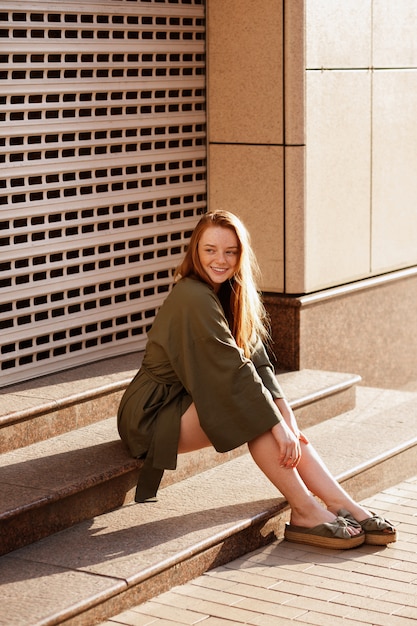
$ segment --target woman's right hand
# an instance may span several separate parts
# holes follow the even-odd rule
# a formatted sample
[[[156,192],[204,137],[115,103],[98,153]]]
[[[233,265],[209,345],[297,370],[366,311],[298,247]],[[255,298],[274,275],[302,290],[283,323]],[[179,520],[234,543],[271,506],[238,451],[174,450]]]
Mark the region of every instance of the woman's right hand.
[[[301,458],[301,449],[299,440],[283,419],[279,423],[274,426],[271,431],[277,443],[279,450],[279,459],[281,467],[292,468],[297,466]]]

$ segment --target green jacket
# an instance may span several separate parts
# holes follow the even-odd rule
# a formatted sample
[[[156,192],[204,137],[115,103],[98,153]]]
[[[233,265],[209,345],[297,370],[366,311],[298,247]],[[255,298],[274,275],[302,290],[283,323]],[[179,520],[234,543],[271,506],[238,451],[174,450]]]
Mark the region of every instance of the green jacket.
[[[273,400],[283,396],[264,346],[260,341],[249,360],[245,357],[233,338],[223,309],[215,292],[208,284],[192,278],[184,278],[176,284],[161,307],[148,334],[148,341],[141,368],[124,393],[118,412],[118,431],[134,457],[147,457],[140,474],[136,500],[141,501],[155,496],[164,469],[176,469],[178,443],[181,417],[191,403],[195,403],[201,426],[217,451],[224,452],[236,448],[272,428],[282,418]]]

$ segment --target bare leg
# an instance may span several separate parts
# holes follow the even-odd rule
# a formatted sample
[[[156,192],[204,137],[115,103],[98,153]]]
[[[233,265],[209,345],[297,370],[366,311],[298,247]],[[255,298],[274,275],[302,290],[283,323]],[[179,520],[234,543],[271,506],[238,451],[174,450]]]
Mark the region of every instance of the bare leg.
[[[279,462],[279,449],[273,434],[269,430],[248,444],[252,456],[258,466],[289,502],[292,510],[291,519],[293,524],[308,527],[313,527],[325,522],[331,522],[335,519],[335,515],[321,506],[311,494],[301,478],[297,470],[293,468],[282,467]],[[178,453],[186,453],[212,445],[207,436],[201,428],[196,409],[193,403],[182,417],[179,442]],[[360,532],[355,529],[349,528],[351,535]]]
[[[365,508],[356,503],[334,478],[325,465],[312,445],[301,442],[302,456],[297,468],[299,474],[308,489],[325,503],[328,509],[335,514],[343,508],[349,511],[357,520],[361,521],[371,516],[371,513]]]
[[[278,461],[278,449],[275,439],[270,430],[247,444],[255,462],[262,471],[284,496],[291,507],[291,523],[298,526],[311,527],[327,522],[331,522],[336,518],[334,513],[322,507],[312,495],[297,469],[293,468],[282,467]],[[356,530],[349,528],[350,534],[357,534]]]
[[[194,403],[193,402],[181,418],[180,437],[179,438],[178,453],[185,453],[201,449],[212,445],[208,438],[201,427]]]
[[[301,451],[301,457],[297,469],[303,481],[308,489],[315,495],[322,500],[330,511],[336,514],[342,508],[347,510],[353,515],[355,519],[361,521],[369,518],[371,514],[366,508],[362,507],[353,500],[333,477],[312,445],[304,443],[301,439],[300,443]],[[276,403],[284,419],[294,433],[298,433],[298,426],[293,412],[286,399],[277,399]]]

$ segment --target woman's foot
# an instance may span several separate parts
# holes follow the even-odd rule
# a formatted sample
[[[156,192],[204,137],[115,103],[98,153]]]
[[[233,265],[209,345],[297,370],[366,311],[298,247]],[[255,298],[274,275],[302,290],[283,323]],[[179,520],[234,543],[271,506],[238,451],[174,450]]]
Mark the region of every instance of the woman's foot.
[[[361,522],[367,519],[372,516],[372,512],[358,504],[352,501],[353,502],[342,502],[337,505],[328,508],[328,510],[338,516],[340,510],[345,509],[343,510],[348,511],[351,515],[357,522]]]
[[[377,546],[384,546],[397,540],[397,534],[396,529],[390,521],[372,512],[369,516],[364,519],[358,520],[350,512],[345,509],[341,509],[338,514],[346,519],[347,522],[351,524],[357,524],[357,527],[365,532],[365,543]]]
[[[322,524],[334,522],[338,516],[329,510],[324,508],[312,497],[310,503],[300,511],[292,508],[291,513],[290,524],[293,526],[305,528],[313,528]],[[352,536],[360,535],[362,533],[362,529],[357,526],[348,524],[346,527],[348,533]]]
[[[353,520],[353,525],[341,516],[336,516],[313,500],[300,511],[292,510],[291,518],[291,522],[286,525],[284,536],[287,541],[308,545],[324,548],[339,549],[347,549],[359,546],[363,544],[365,540],[365,533],[358,523]]]
[[[353,501],[349,500],[328,506],[328,510],[336,515],[345,517],[351,525],[357,523],[357,528],[365,532],[365,543],[372,545],[385,545],[397,541],[397,533],[393,524],[387,519],[372,512]]]

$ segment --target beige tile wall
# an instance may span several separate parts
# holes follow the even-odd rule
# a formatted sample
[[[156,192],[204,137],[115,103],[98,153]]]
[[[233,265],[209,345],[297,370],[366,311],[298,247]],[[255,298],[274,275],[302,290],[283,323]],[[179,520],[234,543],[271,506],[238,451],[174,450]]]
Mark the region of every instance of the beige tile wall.
[[[210,206],[219,209],[229,210],[240,216],[250,231],[254,249],[261,266],[264,291],[283,292],[283,257],[284,249],[283,240],[284,234],[283,217],[283,146],[237,145],[228,145],[211,145],[209,150],[210,168]]]
[[[283,292],[284,243],[283,138],[283,59],[282,55],[283,37],[283,0],[263,0],[261,9],[258,3],[248,0],[209,0],[207,7],[208,27],[208,96],[209,176],[208,180],[209,208],[213,210],[221,208],[237,213],[249,228],[262,271],[264,290]]]
[[[282,144],[283,138],[282,24],[282,0],[262,0],[262,7],[252,0],[209,0],[207,4],[208,30],[208,106],[209,138],[210,142],[269,144]]]
[[[285,198],[285,261],[284,265],[285,279],[284,291],[288,293],[298,293],[303,291],[305,272],[305,143],[306,136],[305,119],[305,60],[304,56],[305,32],[305,21],[304,0],[285,0],[284,7],[284,106],[285,116],[284,133],[285,149],[284,156]]]
[[[306,0],[306,135],[305,216],[305,279],[303,286],[305,293],[408,266],[417,263],[417,153],[416,147],[417,63],[417,3],[410,0],[374,0],[354,0],[338,4],[331,0]]]
[[[371,2],[352,0],[348,2],[335,2],[331,0],[306,0],[306,110],[305,243],[305,269],[304,284],[299,285],[299,292],[309,292],[368,276],[370,263],[371,123],[371,14]]]
[[[283,49],[284,59],[284,114],[285,118],[284,131],[284,141],[287,146],[304,146],[305,142],[305,24],[305,13],[304,0],[284,0],[284,45]]]
[[[373,82],[373,136],[372,223],[372,270],[374,274],[412,265],[417,263],[417,70],[375,70]]]
[[[417,2],[413,0],[373,0],[373,65],[378,68],[417,68]]]
[[[306,123],[307,145],[306,149],[305,258],[305,292],[311,291],[347,282],[367,276],[369,272],[370,252],[371,114],[371,73],[366,70],[334,71],[308,71],[307,76],[307,108]]]
[[[416,112],[417,108],[417,2],[413,0],[348,0],[266,0],[260,4],[251,0],[207,0],[208,36],[209,208],[229,208],[244,218],[252,233],[263,273],[265,290],[289,293],[308,293],[417,263],[417,188]]]
[[[305,146],[285,146],[285,293],[302,293],[305,279],[306,239],[305,188],[304,182],[305,174]]]
[[[306,68],[310,69],[325,68],[367,68],[371,66],[371,17],[372,0],[305,0],[306,22]]]
[[[373,64],[375,69],[373,79],[373,136],[372,151],[373,155],[372,182],[372,274],[417,264],[417,115],[417,2],[413,0],[399,0],[395,3],[388,0],[373,0]]]

